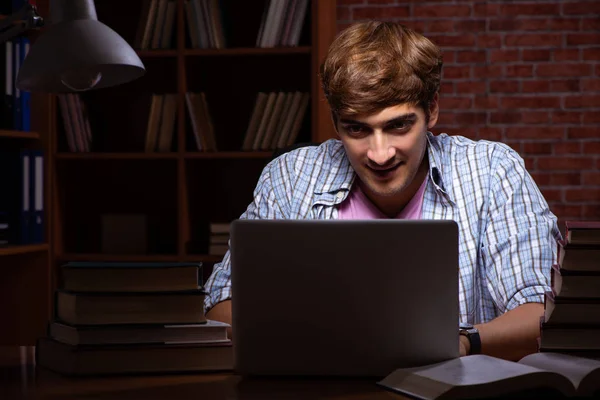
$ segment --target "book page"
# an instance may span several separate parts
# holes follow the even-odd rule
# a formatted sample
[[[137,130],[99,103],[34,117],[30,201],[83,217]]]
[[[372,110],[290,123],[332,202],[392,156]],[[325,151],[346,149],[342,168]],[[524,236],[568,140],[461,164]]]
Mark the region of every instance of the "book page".
[[[528,389],[547,387],[555,388],[565,394],[571,394],[573,390],[567,379],[555,373],[547,371],[531,366],[484,355],[472,355],[421,367],[398,369],[377,383],[389,389],[424,399],[471,397],[483,397],[494,394],[517,392]]]
[[[530,366],[550,371],[556,372],[568,378],[577,390],[580,386],[582,381],[592,372],[597,371],[595,375],[600,373],[600,361],[581,357],[572,356],[567,354],[547,352],[541,352],[526,356],[519,361],[519,363]],[[599,383],[596,387],[600,387]]]

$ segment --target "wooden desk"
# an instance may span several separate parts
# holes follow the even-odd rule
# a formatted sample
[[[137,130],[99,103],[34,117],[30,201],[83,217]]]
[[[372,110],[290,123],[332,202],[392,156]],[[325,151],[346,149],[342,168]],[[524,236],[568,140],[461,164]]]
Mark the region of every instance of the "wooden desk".
[[[30,347],[0,347],[0,399],[112,399],[195,399],[219,400],[272,399],[349,399],[353,400],[372,399],[403,399],[403,397],[384,390],[375,385],[374,380],[348,379],[244,379],[231,373],[184,374],[161,376],[132,376],[81,378],[65,377],[44,369],[34,367],[34,349]]]

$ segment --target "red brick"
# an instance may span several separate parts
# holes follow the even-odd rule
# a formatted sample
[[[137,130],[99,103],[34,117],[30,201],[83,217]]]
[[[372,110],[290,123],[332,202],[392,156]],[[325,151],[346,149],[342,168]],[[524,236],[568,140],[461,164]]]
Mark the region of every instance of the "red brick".
[[[562,34],[546,33],[543,34],[507,34],[505,38],[505,45],[513,47],[516,46],[538,46],[543,47],[560,46],[562,42]]]
[[[506,127],[505,133],[507,138],[518,139],[562,139],[564,136],[564,129],[561,127],[542,127],[524,126],[519,127]]]
[[[508,111],[498,110],[500,111],[494,111],[490,113],[490,124],[500,124],[504,125],[509,124],[518,124],[522,122],[522,115],[520,112]]]
[[[494,109],[498,108],[498,98],[493,96],[476,96],[474,100],[473,108],[477,109]]]
[[[586,31],[596,31],[600,30],[600,19],[596,15],[595,17],[582,19],[581,22],[581,30]]]
[[[466,17],[471,15],[471,7],[468,5],[464,5],[415,5],[413,9],[413,17],[424,17],[443,18]]]
[[[428,35],[428,38],[438,45],[442,47],[473,47],[475,44],[475,35],[471,34],[462,34],[458,35],[454,34],[447,34],[441,35],[438,34],[434,35]]]
[[[495,62],[510,62],[519,61],[520,57],[519,50],[513,49],[510,50],[506,49],[501,49],[497,50],[490,50],[490,62],[494,63]]]
[[[550,91],[550,82],[546,80],[537,80],[533,81],[522,81],[522,87],[521,91],[524,93],[533,93],[546,92]]]
[[[449,66],[443,68],[443,79],[466,79],[471,77],[471,66]]]
[[[582,215],[584,218],[593,219],[597,219],[600,215],[600,206],[598,205],[585,204],[583,207]]]
[[[500,6],[497,4],[482,3],[478,3],[474,5],[474,9],[473,9],[475,17],[488,17],[498,15],[500,10]]]
[[[518,153],[523,156],[525,155],[523,151],[523,142],[518,140],[505,140],[503,143],[507,145]]]
[[[541,191],[543,196],[548,202],[555,201],[562,201],[562,190],[558,189],[553,189],[543,187],[545,188],[540,188],[540,192]]]
[[[492,31],[511,31],[519,29],[519,21],[513,18],[508,18],[504,19],[490,19],[489,30]]]
[[[549,185],[550,179],[550,174],[547,173],[533,172],[532,171],[531,175],[535,182],[538,186]]]
[[[600,91],[600,78],[585,78],[581,80],[581,90],[585,91],[592,92]]]
[[[555,92],[576,92],[580,90],[580,84],[579,80],[571,79],[573,80],[552,80],[550,83],[550,91]]]
[[[501,100],[501,104],[503,108],[529,108],[533,109],[540,108],[560,108],[560,98],[552,96],[537,96],[533,97],[505,97]]]
[[[537,167],[537,157],[524,157],[525,164],[525,168],[529,171],[535,170]]]
[[[559,4],[555,3],[519,3],[517,4],[502,4],[500,11],[501,14],[507,16],[515,18],[516,16],[523,15],[533,15],[538,16],[545,15],[549,15],[553,16],[560,13],[560,8]]]
[[[600,95],[574,95],[565,97],[565,108],[581,108],[596,107],[600,107]]]
[[[443,109],[452,110],[459,110],[470,109],[472,105],[472,99],[468,97],[463,97],[454,96],[450,97],[445,97],[440,99],[440,105]]]
[[[600,138],[600,127],[587,127],[581,126],[579,127],[574,127],[568,128],[568,138],[571,139]]]
[[[594,164],[593,158],[588,157],[562,156],[560,157],[543,157],[538,160],[538,167],[543,170],[576,170],[588,169],[592,168]]]
[[[583,153],[586,154],[600,154],[600,142],[586,142],[584,146],[583,147]]]
[[[480,79],[489,78],[493,78],[504,77],[503,69],[503,65],[487,65],[483,66],[473,66],[473,76],[476,78],[482,78]]]
[[[526,154],[552,154],[552,144],[548,142],[523,142],[523,152]]]
[[[361,20],[376,19],[380,20],[409,17],[409,6],[402,6],[394,5],[396,6],[382,7],[354,7],[352,10],[352,16],[353,20]]]
[[[467,125],[476,124],[474,125],[481,124],[485,124],[487,120],[487,114],[484,112],[463,112],[461,113],[456,113],[455,117],[455,121],[460,124]]]
[[[482,48],[498,48],[502,47],[502,39],[501,35],[497,34],[479,34],[477,37],[477,47]]]
[[[497,93],[514,93],[519,91],[519,81],[515,80],[494,80],[490,82],[490,92]]]
[[[550,185],[559,186],[576,186],[581,184],[581,176],[579,172],[573,173],[566,173],[552,173],[550,180]]]
[[[397,1],[395,0],[367,0],[367,3],[370,4],[385,5],[389,5],[397,3]]]
[[[578,31],[580,26],[580,18],[574,17],[576,18],[552,18],[548,19],[549,24],[548,28],[553,31]]]
[[[538,76],[553,77],[570,77],[590,75],[592,70],[591,65],[589,64],[566,64],[555,63],[551,64],[541,64],[536,66],[536,73]]]
[[[450,20],[435,20],[433,21],[428,21],[426,24],[426,31],[429,32],[439,33],[440,32],[452,32],[454,29],[454,21]]]
[[[600,189],[594,188],[587,188],[583,189],[565,189],[565,200],[570,202],[571,201],[579,202],[584,201],[596,201],[600,199]]]
[[[580,205],[555,204],[554,204],[552,204],[550,208],[553,213],[558,216],[559,214],[563,218],[579,218],[582,214],[583,207]]]
[[[343,4],[364,4],[365,2],[365,0],[338,0],[337,3],[338,5]]]
[[[487,60],[487,56],[486,51],[482,50],[483,51],[459,51],[457,54],[457,62],[462,63],[485,63]]]
[[[580,123],[581,119],[581,113],[577,111],[578,112],[564,111],[558,110],[552,112],[551,115],[552,123],[559,124],[576,124]]]
[[[480,127],[479,130],[479,137],[483,139],[492,140],[501,140],[503,133],[503,128],[491,127]]]
[[[531,65],[506,65],[506,70],[505,75],[508,77],[529,77],[533,76],[533,66]]]
[[[445,67],[453,64],[456,62],[456,51],[448,50],[447,49],[442,52],[442,56]]]
[[[596,123],[600,123],[600,112],[596,111],[584,111],[580,113],[578,112],[582,116],[582,120],[584,124]]]
[[[514,30],[531,31],[543,31],[548,30],[549,20],[547,19],[519,19],[518,28]]]
[[[425,21],[422,21],[402,20],[402,23],[411,29],[414,30],[419,33],[424,34],[426,30],[425,27]]]
[[[551,57],[551,51],[547,49],[523,49],[522,52],[521,57],[523,61],[549,61]]]
[[[454,87],[454,82],[450,81],[443,81],[445,82],[441,82],[439,92],[445,94],[452,94],[455,92]]]
[[[462,94],[467,93],[486,94],[486,81],[468,81],[466,82],[456,82],[456,93]]]
[[[583,185],[600,185],[600,172],[596,171],[584,171],[582,174]]]
[[[574,48],[576,49],[557,49],[553,50],[553,61],[581,61],[581,53],[580,49]]]
[[[554,154],[558,155],[573,154],[581,154],[581,142],[577,141],[578,142],[572,141],[565,141],[554,144],[553,151],[554,149]]]
[[[529,111],[522,114],[522,120],[524,124],[545,124],[549,122],[549,113],[547,112],[539,112]]]
[[[592,15],[600,13],[600,3],[595,0],[590,1],[570,2],[565,2],[562,6],[562,13],[566,15]]]
[[[449,111],[443,110],[445,111],[440,111],[437,124],[438,124],[438,128],[440,126],[449,125],[453,125],[455,122],[455,115],[454,111]],[[448,108],[447,105],[446,107],[442,101],[441,103],[444,108]]]
[[[575,33],[566,35],[566,42],[568,46],[573,46],[591,44],[596,44],[600,43],[600,33]]]
[[[595,47],[597,48],[592,48],[582,49],[583,55],[583,60],[588,61],[600,61],[600,47]]]
[[[459,20],[454,22],[454,31],[459,32],[480,32],[486,30],[486,20]]]
[[[600,76],[600,64],[597,64],[594,69],[594,72],[596,76]]]

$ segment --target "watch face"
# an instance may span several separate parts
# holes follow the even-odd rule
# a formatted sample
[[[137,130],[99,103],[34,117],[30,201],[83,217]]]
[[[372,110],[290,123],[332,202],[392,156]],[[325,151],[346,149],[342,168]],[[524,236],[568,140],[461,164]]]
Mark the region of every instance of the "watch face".
[[[473,325],[468,323],[460,323],[459,325],[459,329],[472,329],[473,327]]]

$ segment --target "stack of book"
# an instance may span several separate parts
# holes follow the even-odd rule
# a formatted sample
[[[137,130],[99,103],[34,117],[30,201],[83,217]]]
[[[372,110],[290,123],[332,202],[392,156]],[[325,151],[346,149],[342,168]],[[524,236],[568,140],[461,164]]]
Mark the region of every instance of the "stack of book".
[[[551,351],[596,358],[600,356],[600,221],[567,221],[565,227],[565,239],[558,244],[558,263],[552,266],[551,275],[551,290],[545,294],[545,312],[541,322],[540,351],[545,352]]]
[[[214,222],[210,224],[210,235],[209,254],[212,255],[224,256],[228,250],[228,246],[230,233],[230,223],[216,223]]]
[[[200,281],[201,273],[201,263],[115,263],[71,262],[61,266],[54,318],[49,323],[47,336],[38,339],[36,350],[36,363],[40,366],[67,375],[89,375],[186,372],[231,370],[233,365],[231,342],[227,335],[227,329],[230,325],[206,319],[203,306],[205,293]]]

